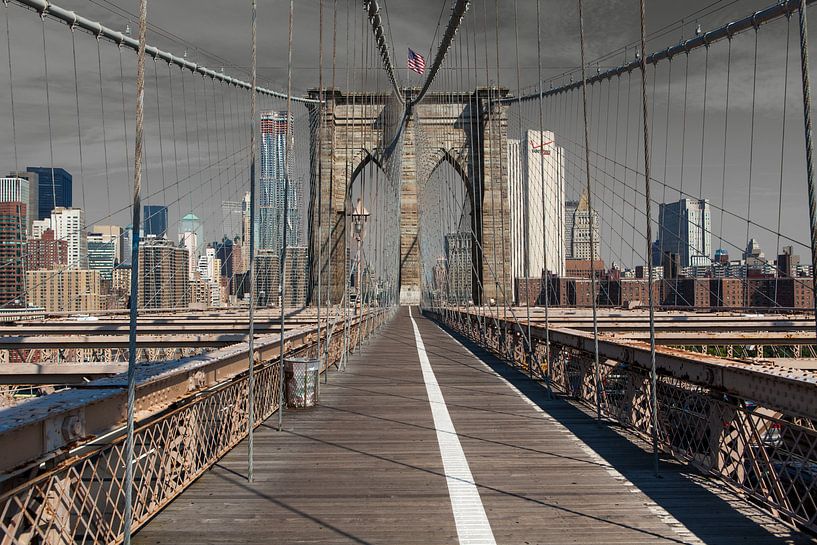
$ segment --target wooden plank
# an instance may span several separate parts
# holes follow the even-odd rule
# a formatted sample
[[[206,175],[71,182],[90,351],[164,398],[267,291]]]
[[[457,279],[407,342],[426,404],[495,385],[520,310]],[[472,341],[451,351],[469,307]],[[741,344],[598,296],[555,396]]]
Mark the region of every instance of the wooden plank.
[[[286,412],[282,432],[275,431],[276,416],[265,422],[256,434],[255,483],[246,482],[246,443],[242,443],[137,534],[135,544],[273,543],[442,544],[458,543],[443,467],[408,314],[405,309],[363,351],[350,359],[347,373],[333,373],[322,390],[319,408]],[[704,543],[804,543],[808,541],[737,500],[738,507],[690,477],[687,468],[665,463],[662,480],[652,477],[649,453],[563,399],[545,400],[542,389],[485,356],[486,366],[427,319],[416,317],[428,354],[498,543],[695,543],[675,519],[696,531]],[[522,388],[546,413],[539,412],[494,373],[493,366]],[[657,516],[662,508],[673,516]]]

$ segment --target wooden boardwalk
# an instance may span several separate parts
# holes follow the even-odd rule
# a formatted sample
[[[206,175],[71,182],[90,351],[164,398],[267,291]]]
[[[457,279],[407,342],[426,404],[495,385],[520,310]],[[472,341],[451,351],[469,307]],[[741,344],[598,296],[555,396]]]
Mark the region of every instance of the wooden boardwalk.
[[[650,455],[639,445],[607,425],[600,425],[582,409],[562,399],[548,400],[542,388],[475,348],[471,353],[430,321],[418,316],[417,308],[412,310],[443,402],[430,403],[429,372],[423,373],[409,313],[405,308],[363,351],[350,359],[347,372],[331,374],[318,409],[286,413],[283,432],[276,431],[276,415],[256,432],[256,480],[250,485],[246,480],[246,446],[243,442],[136,535],[135,544],[277,543],[438,544],[475,543],[522,544],[669,543],[748,544],[807,543],[809,538],[791,531],[701,479],[684,466],[665,461],[660,480],[652,475]],[[458,441],[476,485],[446,476],[463,469],[454,464],[457,448],[441,447]],[[483,511],[493,536],[466,539],[471,528],[479,526]],[[481,505],[456,500],[457,520],[451,498],[470,489],[478,491]],[[446,433],[440,419],[447,413],[457,433]]]

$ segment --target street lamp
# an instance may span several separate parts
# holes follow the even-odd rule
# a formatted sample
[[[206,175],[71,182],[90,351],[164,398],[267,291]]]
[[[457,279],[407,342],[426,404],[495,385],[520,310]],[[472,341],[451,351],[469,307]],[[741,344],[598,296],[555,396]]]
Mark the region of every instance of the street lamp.
[[[358,197],[355,207],[352,212],[351,215],[355,232],[356,241],[361,242],[365,235],[365,225],[370,215],[369,211],[363,206],[362,200]]]
[[[355,238],[358,247],[357,252],[357,258],[358,262],[357,269],[357,277],[358,299],[362,298],[362,288],[361,284],[362,280],[362,242],[365,237],[366,233],[365,227],[370,215],[368,211],[363,205],[362,201],[359,197],[355,206],[351,214]]]
[[[361,328],[363,317],[363,301],[362,278],[363,261],[362,250],[362,242],[365,237],[366,233],[365,227],[370,215],[370,214],[363,204],[361,198],[358,198],[355,206],[351,214],[355,238],[357,242],[357,297],[360,308],[360,322],[357,328]]]

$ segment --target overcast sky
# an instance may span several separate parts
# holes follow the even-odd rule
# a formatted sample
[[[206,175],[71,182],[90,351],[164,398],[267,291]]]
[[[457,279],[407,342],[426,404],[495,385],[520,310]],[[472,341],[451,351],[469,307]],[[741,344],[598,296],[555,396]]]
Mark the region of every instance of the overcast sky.
[[[802,113],[795,17],[793,21],[786,102],[783,98],[786,20],[760,30],[753,153],[749,146],[754,58],[754,32],[736,37],[732,47],[728,146],[724,161],[727,42],[712,46],[707,65],[703,48],[691,54],[688,70],[683,56],[658,68],[648,90],[654,94],[654,175],[666,184],[654,187],[659,199],[676,200],[680,186],[688,194],[705,196],[725,211],[723,224],[713,209],[713,232],[726,231],[724,238],[736,247],[745,245],[747,233],[758,238],[769,256],[787,242],[776,235],[780,200],[782,233],[799,242],[808,240],[802,153]],[[52,152],[55,164],[74,173],[74,203],[87,209],[87,220],[129,224],[126,207],[130,197],[132,158],[134,55],[123,51],[124,103],[118,51],[111,43],[100,44],[104,101],[99,100],[99,63],[96,39],[84,33],[75,33],[83,160],[80,166],[71,34],[65,25],[46,21],[49,86],[45,86],[42,30],[38,16],[13,4],[5,11],[10,23],[16,124],[12,130],[8,69],[0,73],[0,124],[0,166],[3,170],[49,163]],[[185,75],[187,101],[181,98],[182,76],[159,64],[155,77],[149,64],[147,104],[149,180],[155,191],[161,178],[166,189],[147,202],[170,202],[171,225],[191,209],[204,218],[220,218],[220,200],[239,199],[245,189],[246,124],[240,114],[247,107],[245,94],[224,92]],[[249,63],[250,1],[154,0],[149,3],[150,43],[192,60],[243,78]],[[485,83],[484,67],[486,46],[490,80],[514,90],[537,83],[536,0],[498,1],[500,72],[496,73],[495,1],[473,0],[459,40],[475,41],[481,83]],[[649,0],[648,32],[662,31],[647,46],[652,52],[693,35],[697,24],[708,30],[767,6],[771,0],[722,0],[706,11],[712,0]],[[638,152],[637,79],[633,78],[631,92],[620,89],[624,78],[592,90],[593,142],[596,151],[635,168]],[[361,38],[367,35],[358,0],[324,0],[324,82],[331,84],[333,13],[337,7],[336,85],[353,87],[385,85],[385,79],[376,69],[361,71]],[[381,1],[401,79],[405,81],[405,53],[407,46],[432,59],[450,12],[451,0]],[[638,2],[634,0],[585,0],[585,27],[589,61],[607,55],[598,65],[602,69],[625,61],[624,48],[638,40]],[[542,67],[547,80],[579,66],[577,2],[566,0],[541,0]],[[287,85],[287,21],[289,2],[260,0],[258,7],[259,76],[265,85],[284,91]],[[609,175],[597,189],[603,201],[597,206],[609,226],[624,222],[623,232],[605,231],[604,258],[629,264],[633,253],[613,239],[641,237],[642,224],[622,220],[644,206],[632,192],[622,203],[612,187],[625,172],[602,162],[597,166]],[[318,0],[295,1],[292,92],[302,95],[318,84],[319,27]],[[136,27],[137,0],[61,0],[60,5],[113,28]],[[579,139],[577,119],[554,114],[550,128],[562,133],[568,153],[568,198],[575,197],[580,188],[578,150],[570,141]],[[779,190],[783,102],[788,107],[783,192]],[[203,129],[183,128],[182,107],[187,107],[190,126],[195,105]],[[307,150],[304,137],[299,143],[297,167],[305,178]],[[534,109],[522,109],[523,128],[533,128]],[[703,126],[703,80],[707,77],[707,125]],[[519,131],[519,113],[511,109],[509,131]],[[627,96],[631,97],[629,129],[622,129]],[[575,112],[576,103],[561,101],[551,109]],[[208,238],[219,238],[220,222],[210,222]],[[751,200],[747,188],[749,158],[753,154]],[[301,133],[306,131],[304,108],[296,109]],[[0,44],[3,67],[8,63],[5,35]],[[283,108],[283,102],[266,100],[261,108]],[[194,180],[200,167],[222,160]],[[213,138],[208,148],[200,150],[205,133]],[[622,121],[611,129],[611,114],[618,114]],[[628,145],[612,146],[629,133]],[[105,110],[105,138],[102,132],[102,106]],[[11,131],[17,134],[16,160]],[[726,185],[721,171],[727,163]],[[199,94],[191,100],[191,86]],[[796,249],[807,260],[806,249]]]

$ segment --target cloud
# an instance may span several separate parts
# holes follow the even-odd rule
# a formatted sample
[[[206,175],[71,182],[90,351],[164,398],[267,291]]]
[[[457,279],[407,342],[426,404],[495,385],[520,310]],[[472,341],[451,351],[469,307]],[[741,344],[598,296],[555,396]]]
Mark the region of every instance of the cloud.
[[[759,31],[758,84],[755,95],[755,151],[748,148],[754,62],[753,32],[733,39],[729,99],[730,131],[726,159],[722,155],[725,101],[726,42],[712,46],[706,73],[701,49],[690,54],[686,117],[682,106],[686,58],[680,57],[672,61],[670,125],[666,127],[668,63],[658,67],[655,80],[654,159],[662,168],[664,160],[671,166],[666,183],[680,188],[680,164],[685,165],[684,187],[697,187],[701,158],[701,144],[704,140],[705,188],[719,200],[722,182],[717,173],[725,160],[730,166],[727,187],[735,197],[726,205],[744,211],[746,197],[741,198],[751,153],[755,153],[755,197],[763,197],[752,210],[753,222],[776,227],[776,204],[763,206],[777,195],[788,207],[783,229],[800,239],[807,239],[801,152],[798,60],[792,48],[787,93],[788,120],[784,194],[779,196],[774,168],[779,162],[786,22],[782,20]],[[88,219],[128,223],[128,212],[114,213],[130,202],[135,62],[133,53],[78,31],[73,34],[65,25],[47,20],[48,100],[45,93],[42,23],[36,14],[14,5],[1,9],[10,19],[18,167],[48,163],[53,148],[54,162],[75,174],[75,203],[84,193]],[[167,188],[154,198],[171,202],[171,224],[194,207],[200,216],[220,218],[220,200],[239,200],[247,186],[247,95],[157,63],[155,75],[149,62],[146,103],[150,191]],[[515,92],[517,85],[525,88],[536,84],[539,64],[549,79],[579,66],[577,2],[564,0],[473,0],[438,85],[478,85],[498,81]],[[174,1],[149,3],[149,19],[157,27],[148,37],[153,44],[213,68],[246,78],[249,61],[249,2]],[[362,45],[371,37],[358,0],[324,0],[324,83],[331,84],[334,44],[336,85],[341,88],[386,87],[377,55],[361,55]],[[407,46],[432,57],[450,13],[450,2],[380,0],[400,77],[405,80],[405,53]],[[584,9],[587,55],[591,61],[607,54],[600,65],[611,66],[632,58],[633,50],[622,49],[638,40],[639,26],[636,2],[620,0],[586,0]],[[288,5],[285,0],[258,1],[258,60],[263,84],[282,91],[287,87]],[[295,3],[293,42],[293,91],[299,95],[318,85],[320,42],[318,1],[299,1]],[[661,49],[691,35],[697,23],[709,29],[766,5],[770,0],[743,0],[724,10],[690,20],[650,41],[650,49]],[[120,13],[137,11],[138,0],[63,0],[60,5],[114,28],[136,27],[136,21]],[[662,0],[648,3],[649,30],[657,30],[710,4],[704,0],[681,2]],[[15,166],[9,93],[2,93],[0,112],[0,168],[11,171]],[[296,106],[300,121],[298,162],[305,178],[307,126],[304,107]],[[593,89],[591,111],[601,111],[608,92],[618,95],[618,81],[608,88]],[[83,161],[79,161],[75,84],[78,88]],[[707,129],[702,136],[704,74],[707,78]],[[631,163],[637,151],[637,132],[627,133]],[[633,85],[631,126],[637,126],[637,88]],[[265,99],[258,106],[263,109],[285,108],[284,102]],[[775,247],[775,238],[756,233],[767,248]],[[576,131],[578,119],[568,118],[563,131]],[[736,240],[744,238],[745,221],[732,232]],[[0,88],[9,89],[9,73],[0,74]],[[221,238],[216,220],[206,238]],[[684,141],[678,129],[685,118],[688,124]],[[0,43],[0,61],[7,63],[7,49]],[[73,45],[77,48],[77,79],[73,69]],[[538,56],[537,31],[541,31],[542,57]],[[553,116],[567,103],[554,101]],[[102,101],[100,97],[99,47],[102,69]],[[623,116],[624,94],[615,111]],[[541,13],[541,26],[537,29],[537,3]],[[223,161],[205,169],[216,157]],[[120,52],[125,81],[120,76]]]

